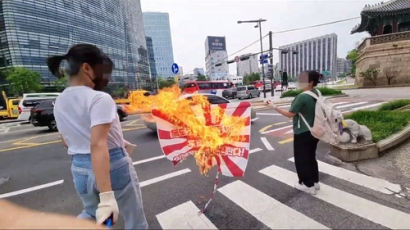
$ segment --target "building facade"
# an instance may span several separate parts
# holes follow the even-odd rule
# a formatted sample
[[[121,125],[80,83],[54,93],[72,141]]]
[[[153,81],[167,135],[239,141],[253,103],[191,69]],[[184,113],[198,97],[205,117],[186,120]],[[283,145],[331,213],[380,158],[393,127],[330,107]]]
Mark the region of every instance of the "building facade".
[[[205,72],[203,68],[194,68],[193,73],[195,76],[200,76],[201,75],[205,76]]]
[[[241,60],[241,57],[249,57],[249,59],[237,62],[237,76],[245,76],[254,73],[259,73],[258,59],[258,55],[246,54],[239,57]]]
[[[392,0],[387,2],[382,2],[375,5],[366,5],[361,13],[361,23],[352,29],[352,33],[362,32],[366,31],[372,36],[367,38],[357,47],[359,54],[356,64],[356,74],[355,72],[356,84],[360,87],[371,87],[389,85],[406,85],[410,84],[410,52],[407,51],[410,50],[410,0]],[[368,74],[375,71],[376,69],[377,74],[372,76]]]
[[[148,55],[150,70],[150,72],[152,79],[155,79],[157,76],[156,66],[154,50],[152,40],[152,38],[147,36],[146,39],[146,40]]]
[[[31,69],[40,73],[44,84],[50,83],[56,79],[48,70],[46,63],[46,58],[53,55],[66,53],[73,44],[84,43],[95,44],[105,52],[113,61],[115,65],[111,80],[113,84],[122,84],[134,88],[147,86],[150,82],[149,68],[140,1],[136,0],[124,0],[120,1],[104,0],[77,1],[73,0],[1,0],[0,5],[0,68],[5,68],[13,66],[21,66]]]
[[[206,76],[210,78],[210,80],[226,80],[228,76],[229,72],[229,67],[227,63],[228,56],[226,48],[226,41],[225,37],[207,36],[205,43],[205,52],[206,72]]]
[[[174,62],[173,50],[171,32],[169,17],[169,13],[153,12],[143,12],[143,20],[146,36],[150,37],[152,40],[153,49],[157,76],[164,78],[175,76],[172,72],[172,65]]]
[[[328,77],[336,77],[337,67],[337,34],[330,34],[322,36],[302,41],[279,47],[279,64],[281,70],[288,73],[288,76],[293,78],[298,76],[302,72],[308,70],[316,70]]]
[[[337,67],[336,76],[340,76],[342,74],[349,74],[351,71],[351,63],[350,61],[343,58],[337,58]]]

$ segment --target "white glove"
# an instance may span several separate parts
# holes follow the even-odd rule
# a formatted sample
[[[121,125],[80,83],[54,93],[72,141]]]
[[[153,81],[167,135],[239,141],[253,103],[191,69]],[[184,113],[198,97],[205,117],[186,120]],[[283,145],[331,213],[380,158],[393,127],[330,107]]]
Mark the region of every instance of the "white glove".
[[[113,191],[107,191],[109,192],[104,192],[99,194],[100,200],[100,202],[96,211],[96,219],[98,224],[103,224],[109,217],[113,216],[113,224],[117,222],[118,217],[119,213],[119,209],[116,201],[115,196]]]

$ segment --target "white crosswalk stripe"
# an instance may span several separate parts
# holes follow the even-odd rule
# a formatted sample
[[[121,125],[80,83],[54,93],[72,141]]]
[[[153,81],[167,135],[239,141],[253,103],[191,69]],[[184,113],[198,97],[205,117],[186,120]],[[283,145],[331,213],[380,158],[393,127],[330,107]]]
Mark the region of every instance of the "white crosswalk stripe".
[[[218,191],[257,219],[270,228],[275,229],[328,229],[327,227],[321,224],[299,212],[287,206],[267,195],[241,181],[238,180],[222,187]]]
[[[321,189],[315,197],[321,200],[343,209],[349,212],[383,226],[394,229],[410,229],[410,214],[388,207],[349,193],[321,183]],[[290,186],[293,186],[297,181],[297,177],[296,173],[280,167],[272,165],[258,172]]]
[[[362,105],[368,103],[367,101],[363,101],[365,102],[360,102],[349,104],[344,105],[336,106],[336,109],[341,109],[355,106]]]
[[[382,179],[368,176],[366,175],[349,170],[339,167],[334,166],[320,161],[318,161],[319,171],[335,177],[344,180],[358,185],[363,186],[372,190],[386,194],[390,194],[397,193],[401,191],[401,186],[397,184],[394,184]],[[288,160],[294,162],[294,158],[291,158]]]
[[[203,214],[199,214],[200,211],[191,200],[186,202],[156,215],[158,221],[163,229],[217,229],[213,223]]]

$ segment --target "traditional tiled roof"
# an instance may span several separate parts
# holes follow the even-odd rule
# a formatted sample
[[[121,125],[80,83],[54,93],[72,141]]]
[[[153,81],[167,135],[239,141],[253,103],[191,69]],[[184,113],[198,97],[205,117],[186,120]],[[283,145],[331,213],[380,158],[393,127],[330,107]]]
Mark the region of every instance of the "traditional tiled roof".
[[[387,2],[383,2],[373,5],[366,5],[362,11],[361,14],[361,23],[354,28],[353,28],[351,33],[361,32],[366,30],[368,23],[370,18],[377,16],[387,16],[391,15],[410,14],[410,0],[391,0]]]

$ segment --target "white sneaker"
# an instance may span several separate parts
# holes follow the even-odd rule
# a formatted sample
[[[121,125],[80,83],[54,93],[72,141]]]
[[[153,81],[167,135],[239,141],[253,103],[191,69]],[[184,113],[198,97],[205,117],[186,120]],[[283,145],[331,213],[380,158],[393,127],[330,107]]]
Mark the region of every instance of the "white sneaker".
[[[310,187],[305,186],[307,185],[297,183],[294,187],[299,190],[300,190],[312,195],[316,195],[317,193],[317,192],[314,186]]]
[[[314,183],[314,187],[316,191],[319,191],[320,189],[320,184],[318,183]]]

